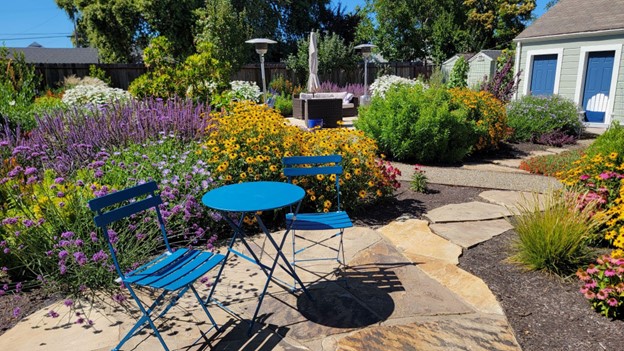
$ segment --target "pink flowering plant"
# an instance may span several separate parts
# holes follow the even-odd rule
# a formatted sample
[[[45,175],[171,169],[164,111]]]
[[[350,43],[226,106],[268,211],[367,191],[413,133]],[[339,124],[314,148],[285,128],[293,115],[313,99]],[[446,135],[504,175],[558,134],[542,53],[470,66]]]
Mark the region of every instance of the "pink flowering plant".
[[[580,291],[596,310],[607,317],[614,318],[621,318],[623,310],[624,294],[624,258],[617,258],[607,255],[603,255],[585,269],[579,268],[576,274],[583,284]]]

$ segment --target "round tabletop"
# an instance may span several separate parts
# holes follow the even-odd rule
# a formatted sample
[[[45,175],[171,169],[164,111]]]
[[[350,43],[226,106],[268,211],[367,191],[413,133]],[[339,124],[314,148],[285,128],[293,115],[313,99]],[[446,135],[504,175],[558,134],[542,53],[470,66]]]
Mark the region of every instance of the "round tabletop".
[[[232,212],[251,212],[269,210],[280,208],[293,204],[303,199],[305,192],[301,187],[289,183],[266,181],[261,181],[257,182],[248,182],[228,185],[213,189],[202,196],[202,203],[206,206],[216,210]]]

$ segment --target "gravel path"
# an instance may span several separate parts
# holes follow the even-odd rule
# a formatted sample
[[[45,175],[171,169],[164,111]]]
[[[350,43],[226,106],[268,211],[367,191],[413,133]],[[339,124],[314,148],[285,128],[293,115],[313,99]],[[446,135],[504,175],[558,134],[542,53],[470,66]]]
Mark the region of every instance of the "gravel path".
[[[554,189],[558,189],[562,186],[556,179],[539,175],[498,171],[468,169],[464,169],[456,167],[442,167],[422,166],[429,183],[494,189],[535,192],[543,192]],[[410,181],[414,171],[414,166],[407,164],[394,162],[391,164],[401,170],[402,175],[400,180]]]

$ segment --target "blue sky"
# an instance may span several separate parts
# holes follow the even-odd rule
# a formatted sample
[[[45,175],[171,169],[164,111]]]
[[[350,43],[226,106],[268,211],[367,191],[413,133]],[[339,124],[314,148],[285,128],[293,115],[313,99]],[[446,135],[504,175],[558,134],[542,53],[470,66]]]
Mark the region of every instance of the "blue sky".
[[[58,47],[63,48],[72,47],[69,37],[73,31],[73,25],[65,13],[56,6],[54,0],[3,0],[0,15],[0,45],[4,44],[8,47],[25,47],[35,41],[48,48]],[[364,0],[332,0],[333,6],[340,2],[349,11],[364,3]],[[544,11],[544,7],[548,0],[537,0],[537,8],[534,15],[541,15]]]

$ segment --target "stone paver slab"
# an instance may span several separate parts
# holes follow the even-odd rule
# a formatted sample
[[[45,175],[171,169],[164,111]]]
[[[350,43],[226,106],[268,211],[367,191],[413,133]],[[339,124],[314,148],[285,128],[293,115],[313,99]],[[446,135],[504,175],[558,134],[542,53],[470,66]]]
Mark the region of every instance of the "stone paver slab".
[[[513,226],[505,219],[483,221],[463,222],[435,223],[430,225],[431,230],[436,234],[464,248],[468,248],[490,239],[513,228]]]
[[[499,165],[512,168],[518,168],[520,165],[522,161],[522,159],[502,159],[500,160],[494,160],[493,163]]]
[[[519,208],[535,209],[538,205],[541,211],[544,210],[546,199],[546,195],[542,194],[527,192],[492,190],[488,190],[479,194],[480,197],[492,203],[503,206],[511,210],[514,214],[518,214]]]
[[[458,258],[462,252],[461,247],[450,242],[433,233],[430,229],[428,221],[413,219],[403,221],[395,221],[379,229],[379,232],[383,235],[396,247],[403,253],[407,255],[412,254],[433,258],[453,264],[458,264]]]
[[[510,211],[505,207],[498,205],[475,201],[466,203],[446,205],[429,211],[425,216],[430,219],[433,223],[456,222],[473,221],[477,221],[493,219],[497,219],[510,216]]]
[[[437,351],[460,350],[507,351],[517,351],[521,350],[511,330],[508,326],[504,318],[485,316],[473,316],[471,317],[432,320],[412,323],[405,325],[381,326],[368,328],[351,334],[338,341],[337,351],[357,351],[361,350],[374,351],[401,350],[420,350]]]

